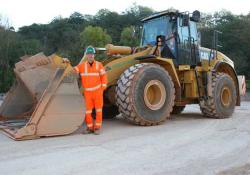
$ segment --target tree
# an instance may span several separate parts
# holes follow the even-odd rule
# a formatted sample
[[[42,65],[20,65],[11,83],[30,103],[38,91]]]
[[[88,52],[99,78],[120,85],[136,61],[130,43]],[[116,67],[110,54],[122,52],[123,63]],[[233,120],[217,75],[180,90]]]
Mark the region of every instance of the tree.
[[[135,2],[131,7],[125,10],[125,12],[123,12],[123,21],[126,27],[133,25],[133,26],[137,26],[141,24],[141,20],[146,17],[154,13],[155,11],[152,9],[148,7],[137,5]]]
[[[132,27],[128,27],[124,28],[121,34],[120,44],[122,45],[134,47],[139,45],[139,38],[135,36],[134,28],[131,26]]]
[[[85,48],[86,47],[89,45],[91,45],[95,47],[104,47],[106,44],[111,43],[112,39],[111,39],[110,35],[106,34],[108,33],[100,27],[97,27],[89,26],[85,28],[83,32],[80,33],[80,36],[81,46]]]
[[[94,26],[98,26],[101,27],[107,31],[111,37],[114,44],[118,44],[120,39],[120,35],[124,25],[121,20],[121,16],[116,12],[109,11],[108,9],[102,9],[97,12],[97,13],[94,17],[93,24]]]
[[[8,89],[12,83],[13,78],[12,67],[11,63],[13,59],[12,55],[13,53],[11,52],[17,52],[14,50],[14,46],[15,46],[17,41],[17,37],[16,33],[5,26],[3,26],[2,30],[0,30],[0,72],[0,92],[4,92],[8,90]]]
[[[31,55],[35,54],[39,52],[41,52],[42,48],[42,46],[39,40],[34,39],[31,39],[27,40],[21,40],[19,43],[19,44],[21,47],[21,49],[23,53],[23,55]]]
[[[217,31],[218,30],[222,31],[221,40],[221,44],[222,46],[221,51],[223,52],[232,59],[235,63],[236,70],[239,74],[243,74],[247,76],[248,77],[250,77],[249,68],[250,70],[250,54],[249,50],[250,46],[250,34],[249,30],[250,26],[250,18],[246,16],[242,17],[243,16],[233,16],[235,17],[228,18],[227,22],[223,22],[223,24],[220,23],[217,27]]]

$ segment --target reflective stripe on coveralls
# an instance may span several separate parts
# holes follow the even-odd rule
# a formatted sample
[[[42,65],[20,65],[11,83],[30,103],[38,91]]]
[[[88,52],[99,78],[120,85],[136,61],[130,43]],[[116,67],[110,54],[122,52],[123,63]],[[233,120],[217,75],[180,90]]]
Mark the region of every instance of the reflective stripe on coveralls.
[[[84,76],[100,76],[100,74],[98,73],[82,73],[79,75]]]
[[[85,91],[93,91],[98,89],[102,86],[100,85],[98,85],[92,88],[84,88]]]
[[[89,114],[93,113],[92,112],[92,110],[88,110],[84,113]]]

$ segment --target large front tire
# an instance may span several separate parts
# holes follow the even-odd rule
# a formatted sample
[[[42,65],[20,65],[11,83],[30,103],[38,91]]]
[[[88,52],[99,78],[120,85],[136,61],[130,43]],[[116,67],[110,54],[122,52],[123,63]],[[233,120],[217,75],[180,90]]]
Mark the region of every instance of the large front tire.
[[[158,65],[150,63],[143,63],[132,66],[123,73],[120,77],[116,90],[116,95],[117,105],[119,110],[126,119],[135,124],[146,126],[156,125],[161,123],[170,117],[171,112],[174,104],[175,95],[175,91],[173,83],[171,77],[165,69]]]

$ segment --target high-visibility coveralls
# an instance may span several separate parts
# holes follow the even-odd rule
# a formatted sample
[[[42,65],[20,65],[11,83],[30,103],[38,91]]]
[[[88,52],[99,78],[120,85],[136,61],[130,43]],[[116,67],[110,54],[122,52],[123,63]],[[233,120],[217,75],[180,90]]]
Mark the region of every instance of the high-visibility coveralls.
[[[74,67],[75,71],[79,73],[81,77],[82,87],[83,87],[86,105],[86,113],[85,120],[87,127],[89,130],[100,129],[102,124],[102,117],[103,97],[103,91],[106,89],[107,85],[107,76],[103,66],[101,62],[95,61],[91,64],[87,61],[83,61],[85,62],[82,62],[78,65]],[[92,115],[92,109],[95,108],[96,114],[96,119],[94,123],[91,113]]]

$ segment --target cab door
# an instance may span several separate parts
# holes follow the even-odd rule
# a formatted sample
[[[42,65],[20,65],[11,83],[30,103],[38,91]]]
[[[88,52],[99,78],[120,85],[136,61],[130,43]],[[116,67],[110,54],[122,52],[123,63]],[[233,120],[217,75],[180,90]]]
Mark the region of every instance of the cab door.
[[[178,24],[177,22],[178,28],[178,54],[177,61],[179,65],[190,64],[191,62],[191,52],[189,38],[189,26],[188,24],[184,25],[184,19],[181,17],[178,18]]]
[[[199,54],[198,39],[197,32],[196,23],[186,18],[180,17],[178,19],[178,43],[177,48],[178,46],[178,52],[177,61],[179,65],[197,65],[200,59],[199,58]]]

